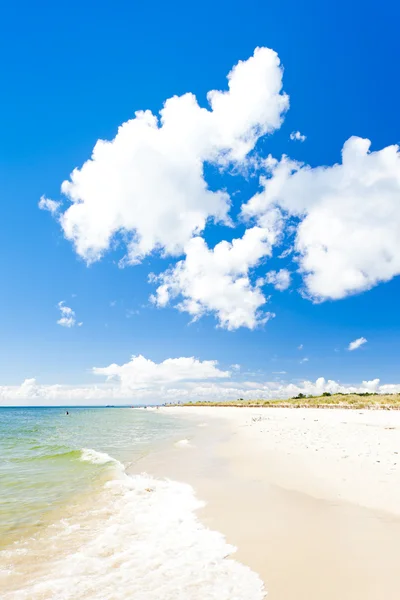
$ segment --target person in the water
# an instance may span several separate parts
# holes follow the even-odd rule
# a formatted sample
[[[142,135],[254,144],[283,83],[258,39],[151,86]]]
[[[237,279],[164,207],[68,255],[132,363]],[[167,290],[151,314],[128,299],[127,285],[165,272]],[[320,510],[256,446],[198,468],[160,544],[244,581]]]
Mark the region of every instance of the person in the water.
[[[70,412],[66,411],[66,415],[69,415],[69,413]]]

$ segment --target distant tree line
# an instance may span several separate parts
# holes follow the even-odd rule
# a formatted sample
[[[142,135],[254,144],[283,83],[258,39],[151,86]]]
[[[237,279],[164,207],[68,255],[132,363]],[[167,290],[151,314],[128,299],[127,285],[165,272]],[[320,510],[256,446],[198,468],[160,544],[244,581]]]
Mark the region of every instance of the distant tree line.
[[[341,392],[337,392],[333,395],[338,396],[347,396],[349,395],[365,397],[366,396],[375,396],[380,395],[376,392],[357,392],[359,393],[353,392],[345,393]],[[296,396],[294,396],[290,399],[307,399],[323,397],[328,397],[332,396],[332,393],[328,392],[324,392],[320,395],[308,395],[301,393],[300,393]]]

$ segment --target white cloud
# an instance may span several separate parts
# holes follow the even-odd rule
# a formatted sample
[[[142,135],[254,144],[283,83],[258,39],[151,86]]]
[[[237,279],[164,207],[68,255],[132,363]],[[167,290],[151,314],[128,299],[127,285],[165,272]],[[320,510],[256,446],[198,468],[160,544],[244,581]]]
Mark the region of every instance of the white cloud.
[[[300,344],[297,349],[300,350],[302,350],[304,346],[302,345],[304,344]]]
[[[224,241],[217,244],[213,249],[209,249],[204,239],[197,237],[189,241],[185,247],[186,258],[157,277],[152,276],[151,280],[160,283],[152,300],[159,307],[165,306],[178,297],[182,299],[175,305],[178,310],[189,313],[195,321],[207,313],[214,313],[218,320],[220,326],[232,330],[242,327],[253,329],[273,316],[269,313],[261,313],[260,308],[267,301],[260,288],[264,281],[252,285],[249,276],[249,269],[258,265],[262,257],[270,255],[277,235],[268,228],[253,227],[245,232],[242,238],[234,239],[231,243]]]
[[[300,131],[292,131],[290,135],[290,139],[294,141],[294,140],[298,141],[303,142],[306,140],[306,136],[300,133]]]
[[[289,255],[293,253],[293,248],[291,247],[289,247],[281,253],[278,257],[279,259],[283,259],[288,257]]]
[[[252,198],[243,208],[243,214],[248,218],[256,218],[260,223],[272,206],[279,206],[290,216],[297,217],[300,221],[297,230],[295,246],[307,293],[313,300],[337,299],[369,289],[380,282],[388,281],[400,273],[400,154],[398,145],[389,146],[379,151],[370,152],[370,140],[352,136],[343,146],[342,163],[329,167],[311,167],[295,162],[284,156],[280,162],[270,157],[264,163],[269,176],[260,178],[264,190]]]
[[[155,250],[171,255],[180,254],[190,239],[202,232],[208,220],[229,223],[230,198],[225,190],[210,191],[204,178],[203,167],[205,162],[224,167],[233,162],[242,165],[260,137],[279,128],[289,104],[288,96],[282,92],[282,70],[278,55],[268,48],[257,48],[248,60],[239,62],[228,75],[228,91],[210,91],[207,96],[211,109],[200,108],[194,95],[189,93],[169,98],[160,112],[160,119],[149,111],[137,112],[134,118],[121,125],[115,138],[111,141],[98,140],[91,157],[82,167],[74,170],[69,179],[62,184],[62,191],[73,204],[62,213],[60,220],[66,238],[72,241],[78,254],[89,262],[98,260],[109,249],[116,234],[120,233],[127,247],[127,254],[124,262],[133,264]]]
[[[289,106],[288,96],[282,92],[282,69],[278,55],[268,48],[256,48],[252,57],[237,64],[228,75],[228,90],[210,91],[207,96],[209,108],[201,108],[195,96],[189,93],[167,99],[158,116],[148,111],[138,111],[132,119],[122,124],[113,141],[98,140],[89,159],[62,184],[62,191],[72,204],[61,213],[61,203],[42,196],[39,206],[57,216],[65,235],[74,245],[77,253],[89,263],[98,260],[118,241],[126,245],[126,254],[120,264],[135,264],[154,251],[173,256],[187,254],[185,258],[161,276],[155,299],[158,306],[165,306],[178,296],[183,298],[175,307],[196,319],[207,313],[214,313],[221,327],[235,329],[242,326],[253,328],[272,315],[262,315],[260,309],[266,301],[261,289],[263,281],[251,282],[249,271],[264,257],[260,254],[254,263],[243,264],[240,272],[216,267],[214,255],[223,242],[211,250],[200,236],[210,221],[232,225],[229,214],[231,199],[225,188],[210,190],[204,175],[204,165],[212,165],[229,174],[228,166],[244,169],[250,165],[265,170],[259,181],[264,189],[242,206],[242,216],[255,222],[261,230],[268,229],[272,245],[281,240],[284,221],[287,234],[295,234],[293,247],[287,247],[278,258],[287,258],[291,253],[305,284],[300,293],[316,302],[342,298],[371,288],[400,274],[400,153],[397,144],[370,153],[370,141],[357,137],[348,138],[342,149],[342,164],[312,168],[285,156],[279,161],[270,156],[264,162],[252,154],[259,138],[278,129]],[[265,280],[280,290],[286,289],[291,281],[288,269],[269,272]],[[304,141],[306,136],[294,130],[289,139]],[[210,271],[192,256],[198,251]],[[221,277],[221,285],[214,285],[217,272]]]
[[[353,351],[357,349],[363,345],[363,344],[367,343],[367,339],[365,337],[361,337],[353,341],[349,344],[348,349],[349,351]]]
[[[299,362],[301,363],[299,364],[302,364],[308,362],[309,362],[309,358],[307,357],[302,358]]]
[[[38,204],[38,205],[41,210],[47,210],[53,215],[57,214],[60,208],[61,204],[61,202],[56,201],[49,199],[44,196],[41,196],[40,200]]]
[[[138,356],[125,365],[110,365],[109,367],[92,369],[97,375],[106,377],[107,381],[98,385],[69,386],[65,385],[41,385],[33,378],[27,379],[19,386],[0,386],[0,403],[8,405],[61,405],[67,402],[72,405],[108,404],[112,402],[116,404],[137,404],[145,402],[151,404],[196,400],[234,400],[238,398],[253,399],[276,399],[292,397],[300,393],[318,395],[324,392],[337,393],[373,392],[382,393],[400,393],[400,384],[381,384],[379,379],[364,381],[360,384],[343,384],[320,377],[314,382],[305,380],[299,383],[285,383],[279,380],[260,382],[249,381],[239,382],[230,379],[231,373],[218,370],[216,361],[199,361],[193,358],[168,359],[159,364]]]
[[[278,271],[271,271],[266,275],[266,279],[267,283],[274,285],[277,290],[282,291],[286,290],[290,286],[291,278],[291,273],[286,269],[281,269]]]
[[[69,307],[65,305],[65,301],[61,301],[58,303],[58,307],[61,313],[61,318],[56,322],[61,326],[70,328],[76,325],[81,326],[83,322],[76,322],[76,318],[75,311]]]
[[[240,371],[241,367],[241,365],[239,364],[234,364],[230,365],[230,368],[236,371]]]
[[[117,380],[123,389],[133,390],[186,381],[206,380],[212,378],[226,378],[230,376],[230,371],[222,371],[217,368],[217,361],[200,361],[193,357],[169,358],[160,363],[156,363],[140,355],[138,356],[133,356],[129,362],[122,365],[112,364],[107,367],[98,368],[98,367],[93,368],[93,374],[106,376],[108,381]]]

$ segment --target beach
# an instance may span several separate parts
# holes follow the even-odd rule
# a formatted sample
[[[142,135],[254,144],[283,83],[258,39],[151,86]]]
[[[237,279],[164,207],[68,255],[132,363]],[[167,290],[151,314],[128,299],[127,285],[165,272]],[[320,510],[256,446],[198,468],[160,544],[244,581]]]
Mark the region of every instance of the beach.
[[[161,409],[168,414],[187,419],[192,426],[190,437],[175,442],[174,447],[155,454],[136,465],[156,475],[190,483],[199,498],[207,503],[198,513],[205,525],[224,534],[228,542],[238,547],[234,557],[260,575],[271,600],[335,600],[342,598],[353,600],[398,600],[400,580],[398,565],[400,548],[400,413],[396,411],[305,409],[278,409],[177,407]]]
[[[25,2],[4,2],[0,25],[3,50],[0,173],[0,194],[3,199],[0,314],[0,600],[400,600],[400,230],[399,1],[380,4],[357,2],[181,2]]]
[[[0,600],[262,600],[264,593],[263,582],[257,573],[233,558],[235,549],[218,530],[198,520],[203,503],[184,477],[177,479],[156,478],[148,466],[152,459],[161,467],[162,459],[171,455],[171,465],[177,465],[173,451],[187,448],[186,440],[202,429],[197,427],[197,422],[163,413],[159,410],[133,410],[129,408],[71,408],[67,411],[55,408],[2,408],[0,416],[0,477],[2,493],[0,499]]]
[[[0,587],[4,600],[261,600],[398,600],[400,585],[398,558],[400,554],[400,471],[398,466],[400,411],[270,408],[166,407],[142,409],[71,409],[68,416],[58,409],[3,409],[1,424],[3,428],[1,475],[2,485],[0,555]]]

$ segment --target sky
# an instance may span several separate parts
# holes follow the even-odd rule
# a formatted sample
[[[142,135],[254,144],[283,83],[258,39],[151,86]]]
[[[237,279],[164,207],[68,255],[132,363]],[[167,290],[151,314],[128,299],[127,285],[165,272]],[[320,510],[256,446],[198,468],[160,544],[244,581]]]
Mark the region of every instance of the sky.
[[[177,400],[287,397],[302,392],[367,390],[384,392],[400,390],[399,362],[400,352],[400,185],[399,50],[397,38],[400,9],[397,3],[336,2],[334,9],[323,3],[220,2],[112,3],[80,1],[66,4],[17,2],[3,6],[0,33],[2,76],[0,155],[0,196],[2,203],[0,269],[0,405],[156,403]]]

